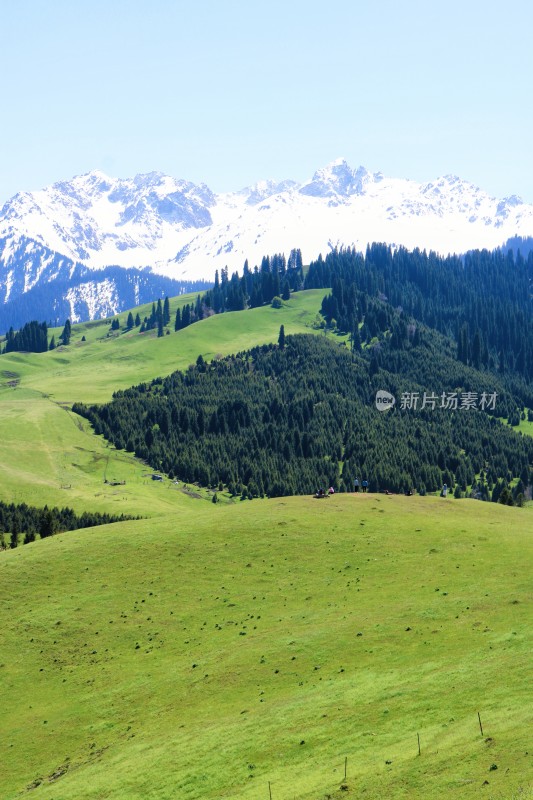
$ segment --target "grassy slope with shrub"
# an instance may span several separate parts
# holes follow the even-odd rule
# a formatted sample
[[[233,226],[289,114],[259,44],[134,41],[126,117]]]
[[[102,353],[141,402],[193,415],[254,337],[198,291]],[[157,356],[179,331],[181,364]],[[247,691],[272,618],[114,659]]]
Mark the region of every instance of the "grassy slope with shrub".
[[[85,422],[69,410],[74,401],[101,402],[111,399],[113,391],[189,366],[201,352],[207,359],[245,349],[259,343],[277,341],[280,325],[284,324],[287,333],[308,332],[317,313],[324,291],[318,290],[296,294],[281,310],[263,308],[211,317],[176,333],[158,339],[156,333],[139,334],[138,330],[107,338],[110,323],[94,322],[73,327],[72,343],[69,347],[42,354],[14,353],[0,357],[0,439],[2,446],[0,465],[0,499],[9,502],[71,506],[77,511],[92,510],[137,515],[176,507],[176,491],[163,492],[146,477],[151,470],[130,456],[107,446],[101,437],[95,437]],[[126,487],[112,487],[103,483],[105,474],[109,480],[126,481]],[[120,320],[125,324],[127,313]]]
[[[3,744],[0,796],[10,800],[23,795],[59,800],[267,797],[269,780],[274,799],[335,797],[412,798],[529,797],[532,773],[528,727],[531,597],[529,592],[533,518],[531,511],[451,499],[345,495],[318,501],[307,497],[231,504],[199,503],[181,487],[150,481],[146,467],[127,454],[115,452],[64,407],[75,400],[104,401],[116,390],[190,364],[200,352],[207,358],[276,339],[281,322],[288,333],[308,331],[323,294],[303,293],[282,310],[262,309],[212,318],[163,339],[131,333],[107,339],[108,325],[75,326],[72,346],[42,355],[14,354],[0,358],[1,500],[143,515],[145,519],[64,534],[0,554],[0,647],[1,724]],[[339,790],[348,756],[348,791]],[[103,477],[126,481],[125,487],[103,484]],[[477,711],[481,712],[485,735],[479,735]],[[421,735],[422,755],[417,756],[417,732]]]

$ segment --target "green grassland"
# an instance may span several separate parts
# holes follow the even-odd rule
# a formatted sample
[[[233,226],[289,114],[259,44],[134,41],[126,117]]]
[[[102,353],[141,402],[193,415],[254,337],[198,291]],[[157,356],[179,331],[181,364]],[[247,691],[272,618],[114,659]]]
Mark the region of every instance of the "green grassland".
[[[128,332],[110,333],[109,322],[100,321],[74,326],[71,344],[43,354],[14,353],[3,356],[0,362],[0,383],[8,387],[18,380],[23,387],[35,389],[60,402],[100,402],[109,400],[114,391],[184,368],[195,361],[200,353],[207,359],[244,350],[256,345],[277,340],[280,324],[284,324],[286,334],[309,332],[326,290],[310,290],[296,294],[280,309],[262,308],[213,316],[177,332],[170,328],[171,334],[158,339],[156,330],[140,334],[138,328]],[[120,318],[124,324],[127,315],[123,313]],[[86,342],[80,341],[85,334]]]
[[[25,795],[51,800],[107,798],[268,798],[268,781],[275,800],[352,796],[374,798],[525,797],[532,778],[530,730],[530,563],[533,516],[527,511],[452,499],[341,495],[329,499],[291,498],[216,506],[202,502],[181,507],[180,513],[64,534],[4,553],[0,559],[2,652],[1,663],[3,752],[0,795],[7,800]],[[340,792],[348,757],[347,790]],[[485,730],[480,735],[478,710]]]
[[[448,498],[339,495],[320,501],[304,497],[211,504],[207,490],[150,480],[151,470],[129,454],[116,451],[68,409],[73,401],[107,401],[114,391],[190,365],[200,353],[208,359],[277,339],[280,323],[288,333],[311,331],[324,291],[301,292],[280,310],[264,308],[213,317],[162,338],[134,331],[108,337],[109,323],[97,322],[73,327],[72,345],[44,354],[11,354],[0,359],[0,500],[142,516],[137,520],[67,533],[0,553],[0,730],[2,734],[0,798],[10,800],[26,796],[40,800],[208,800],[216,798],[269,798],[269,781],[273,800],[352,797],[433,800],[482,797],[494,800],[532,797],[533,764],[530,737],[532,510]]]
[[[0,499],[6,502],[27,502],[36,505],[67,505],[78,511],[87,510],[138,515],[168,510],[183,500],[183,493],[167,482],[162,486],[151,481],[147,475],[151,470],[127,454],[114,450],[100,437],[94,437],[86,422],[68,410],[74,401],[95,402],[110,400],[112,392],[186,367],[201,353],[208,358],[240,351],[261,343],[276,341],[281,323],[288,333],[309,332],[320,305],[323,290],[313,290],[295,295],[282,309],[264,308],[215,316],[159,339],[154,332],[139,334],[138,330],[107,337],[110,323],[101,321],[74,326],[71,345],[41,354],[15,353],[0,358]],[[126,486],[104,485],[104,476],[110,481],[126,481]]]

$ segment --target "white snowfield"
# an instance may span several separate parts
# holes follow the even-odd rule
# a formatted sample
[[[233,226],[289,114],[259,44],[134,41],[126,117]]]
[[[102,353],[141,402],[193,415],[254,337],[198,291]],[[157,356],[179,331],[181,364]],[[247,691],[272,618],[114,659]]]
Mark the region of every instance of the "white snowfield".
[[[434,250],[442,254],[463,252],[475,248],[495,249],[512,236],[533,236],[533,208],[514,196],[499,200],[455,176],[445,176],[427,184],[370,173],[361,166],[354,170],[342,158],[317,171],[307,183],[262,181],[239,192],[214,195],[209,188],[155,172],[128,179],[113,179],[98,170],[34,192],[17,193],[0,211],[0,239],[7,239],[0,255],[0,282],[9,281],[10,253],[20,252],[21,236],[95,270],[111,265],[126,267],[151,267],[153,271],[180,280],[214,279],[215,269],[242,270],[245,258],[253,268],[265,254],[288,253],[294,248],[301,248],[304,264],[336,247],[353,246],[362,251],[372,241]],[[26,243],[28,268],[24,291],[49,276]]]

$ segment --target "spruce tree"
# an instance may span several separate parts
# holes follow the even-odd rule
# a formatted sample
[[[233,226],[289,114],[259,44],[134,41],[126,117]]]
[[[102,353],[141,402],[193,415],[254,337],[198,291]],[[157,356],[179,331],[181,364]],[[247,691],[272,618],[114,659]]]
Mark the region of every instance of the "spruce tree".
[[[45,506],[43,510],[39,527],[39,532],[42,539],[46,538],[53,535],[57,530],[57,521],[52,511]]]
[[[65,323],[63,331],[60,337],[60,339],[64,346],[70,344],[71,332],[71,324],[68,318]]]
[[[149,319],[146,323],[146,329],[149,330],[155,327],[157,320],[156,308],[155,303],[152,303],[152,307],[151,314]]]
[[[285,335],[284,326],[283,323],[280,327],[278,339],[278,345],[281,350],[285,347]]]

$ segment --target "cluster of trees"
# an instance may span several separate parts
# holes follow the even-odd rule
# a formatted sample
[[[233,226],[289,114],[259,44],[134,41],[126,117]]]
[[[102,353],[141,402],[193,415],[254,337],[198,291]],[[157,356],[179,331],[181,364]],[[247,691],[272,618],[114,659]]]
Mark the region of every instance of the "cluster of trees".
[[[138,311],[134,317],[132,312],[130,311],[127,318],[126,325],[126,329],[129,330],[133,329],[135,327],[139,327],[142,325],[140,315]],[[120,329],[120,323],[117,319],[118,325],[114,326],[116,330]],[[152,312],[151,319],[154,315],[154,304],[152,304]],[[145,325],[147,322],[149,318],[145,318]],[[113,328],[113,323],[111,327]]]
[[[10,328],[6,337],[6,341],[3,352],[7,353],[15,351],[36,352],[45,352],[48,348],[48,331],[46,322],[40,323],[36,321],[32,321],[25,324],[19,331],[15,332]]]
[[[164,334],[164,327],[170,323],[170,315],[169,298],[165,297],[163,304],[159,298],[157,304],[153,302],[150,317],[145,317],[140,327],[140,332],[142,333],[150,330],[157,329],[158,337],[162,337]],[[128,319],[127,328],[129,325],[129,317]]]
[[[48,325],[44,322],[40,323],[36,321],[32,321],[23,325],[19,331],[15,332],[10,328],[6,336],[6,342],[2,353],[7,353],[15,351],[30,352],[44,352],[48,350],[53,350],[56,346],[55,337],[52,335],[50,342],[48,342]],[[62,332],[59,338],[60,344],[69,345],[71,334],[71,324],[69,319],[67,319]]]
[[[425,356],[423,342],[410,350],[398,365],[407,372],[393,373],[380,369],[372,375],[368,359],[319,336],[280,336],[279,344],[261,347],[207,364],[201,356],[190,370],[116,393],[112,402],[101,406],[74,405],[74,410],[89,419],[97,434],[102,434],[118,448],[127,449],[169,475],[214,488],[226,485],[232,494],[248,497],[313,493],[318,487],[333,485],[341,491],[351,490],[355,477],[367,477],[373,490],[405,491],[414,487],[422,492],[437,490],[444,483],[466,490],[483,470],[492,489],[498,479],[520,478],[526,488],[532,483],[533,439],[519,435],[483,411],[401,410],[398,405],[386,414],[377,413],[374,404],[376,390],[387,385],[396,392],[412,389],[432,389],[433,376],[426,362],[428,382],[412,384],[416,362]],[[462,377],[474,389],[477,373],[469,367],[458,365],[464,372]]]
[[[493,483],[487,480],[487,477],[483,471],[480,476],[472,486],[470,492],[470,496],[476,499],[486,500],[505,505],[523,507],[526,497],[530,497],[530,490],[521,479],[512,484],[508,481],[504,479],[500,479]],[[460,487],[456,486],[454,494],[455,498],[464,496]]]
[[[299,291],[303,286],[304,281],[302,256],[300,249],[292,249],[288,261],[282,253],[263,257],[260,267],[256,266],[251,270],[246,260],[241,278],[236,271],[229,279],[227,269],[222,269],[219,280],[218,270],[215,276],[215,286],[204,295],[204,302],[216,313],[252,308],[271,303],[276,296],[288,301],[291,292]]]
[[[85,512],[79,516],[71,509],[66,507],[61,509],[54,507],[49,509],[47,505],[42,508],[33,507],[26,504],[7,504],[0,501],[0,550],[9,547],[14,548],[21,544],[33,542],[38,538],[46,538],[60,532],[122,521],[132,518],[124,515],[119,516],[92,512]]]
[[[256,266],[251,270],[246,260],[241,277],[236,271],[229,277],[227,268],[223,268],[220,274],[216,271],[214,287],[198,297],[195,302],[185,306],[176,312],[175,327],[176,331],[214,314],[242,310],[271,303],[276,298],[289,301],[291,292],[301,290],[304,281],[302,257],[300,249],[292,249],[288,261],[282,253],[263,257],[260,267]]]
[[[213,314],[213,310],[205,301],[204,296],[198,295],[195,303],[187,304],[182,307],[177,309],[175,319],[174,330],[177,331],[182,329]]]
[[[133,314],[131,311],[128,314],[126,325],[127,330],[130,330],[141,325],[141,320],[138,311],[134,319]]]

